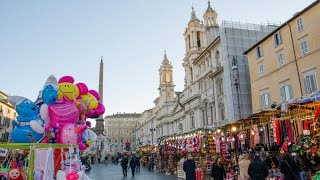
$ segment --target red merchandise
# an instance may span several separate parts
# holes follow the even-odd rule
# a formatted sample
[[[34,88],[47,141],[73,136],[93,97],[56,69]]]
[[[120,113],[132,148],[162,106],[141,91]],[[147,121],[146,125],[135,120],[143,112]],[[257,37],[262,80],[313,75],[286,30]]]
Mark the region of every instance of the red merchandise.
[[[196,170],[196,180],[204,180],[203,175],[203,173],[202,169],[198,168]]]
[[[279,125],[279,120],[275,120],[274,122],[275,136],[276,144],[279,145],[281,144],[280,132]]]
[[[293,140],[291,128],[290,120],[285,120],[287,132],[288,138],[289,138],[289,142],[293,142]]]

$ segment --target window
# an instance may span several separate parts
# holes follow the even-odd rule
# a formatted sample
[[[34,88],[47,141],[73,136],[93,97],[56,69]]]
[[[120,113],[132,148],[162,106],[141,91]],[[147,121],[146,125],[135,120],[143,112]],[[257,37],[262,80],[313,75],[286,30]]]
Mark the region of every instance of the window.
[[[270,98],[270,94],[268,93],[262,93],[264,94],[260,95],[261,101],[261,107],[262,109],[270,107],[271,103],[269,102],[271,101]]]
[[[317,84],[315,71],[311,71],[304,74],[304,82],[305,90],[306,94],[310,94],[316,91],[317,91]]]
[[[126,131],[126,134],[129,134],[128,128]]]
[[[217,93],[218,95],[223,94],[223,84],[222,79],[218,79],[217,82]]]
[[[7,109],[7,114],[10,114],[11,113],[10,109]]]
[[[207,125],[206,124],[205,114],[205,110],[202,110],[202,114],[203,126]]]
[[[123,138],[121,138],[120,142],[123,143]]]
[[[221,121],[224,120],[225,120],[225,110],[224,105],[221,105],[219,108],[219,110]]]
[[[112,132],[111,128],[109,131],[110,135]]]
[[[291,85],[285,85],[280,88],[281,98],[282,102],[285,102],[293,98],[293,95]]]
[[[265,65],[261,64],[259,66],[259,72],[260,76],[264,75],[265,71],[264,66]]]
[[[188,44],[189,50],[191,48],[190,35],[188,35]]]
[[[274,36],[274,43],[275,47],[279,45],[280,43],[281,45],[281,41],[280,32],[277,32]]]
[[[0,112],[4,111],[2,110],[2,106],[0,104]]]
[[[261,45],[259,45],[256,49],[257,59],[263,56],[263,50]]]
[[[303,22],[301,18],[298,18],[297,21],[297,25],[299,33],[300,32],[304,30],[304,27]]]
[[[0,126],[2,126],[2,117],[0,115]]]
[[[115,138],[114,142],[117,143],[117,140]]]
[[[281,66],[285,63],[284,57],[284,54],[282,51],[277,54],[278,59],[278,63],[280,67]]]
[[[212,105],[210,109],[211,113],[211,124],[213,124],[214,118],[213,110],[213,106]]]
[[[301,40],[300,44],[301,48],[301,52],[303,56],[304,55],[308,53],[309,53],[308,40],[307,38],[303,38],[305,39]]]
[[[200,36],[200,32],[198,30],[197,32],[197,47],[201,47]]]
[[[120,131],[120,133],[123,133],[124,132],[122,128]]]
[[[191,129],[195,128],[195,125],[194,118],[195,117],[191,116]]]

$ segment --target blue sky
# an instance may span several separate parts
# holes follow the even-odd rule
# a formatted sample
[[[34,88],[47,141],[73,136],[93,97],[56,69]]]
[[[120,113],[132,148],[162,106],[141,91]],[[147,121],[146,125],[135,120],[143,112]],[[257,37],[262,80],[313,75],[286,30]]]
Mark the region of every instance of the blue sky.
[[[0,90],[13,95],[20,95],[35,100],[38,92],[42,87],[47,77],[52,74],[58,78],[64,75],[71,75],[75,77],[76,82],[85,82],[92,89],[98,89],[98,73],[100,56],[104,56],[104,103],[106,107],[105,115],[120,112],[141,112],[146,109],[153,107],[153,101],[158,95],[159,76],[158,72],[160,64],[163,58],[163,50],[167,51],[168,57],[174,67],[174,78],[177,92],[183,90],[184,71],[181,64],[184,54],[184,46],[183,33],[190,18],[191,6],[195,7],[197,17],[201,19],[207,5],[206,0],[102,0],[89,1],[81,0],[58,0],[54,1],[32,0],[24,1],[9,0],[0,2],[0,78]],[[297,1],[287,0],[244,0],[240,1],[230,0],[216,0],[211,2],[212,7],[218,12],[218,20],[233,20],[252,23],[283,22],[288,19],[294,14],[313,2],[313,0],[301,0]]]

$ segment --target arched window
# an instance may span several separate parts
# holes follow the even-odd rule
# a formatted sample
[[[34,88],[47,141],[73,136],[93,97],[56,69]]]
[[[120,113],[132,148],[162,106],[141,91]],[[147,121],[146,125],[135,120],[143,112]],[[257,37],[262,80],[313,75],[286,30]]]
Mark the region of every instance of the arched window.
[[[200,34],[199,30],[198,32],[197,30],[197,47],[201,47]]]

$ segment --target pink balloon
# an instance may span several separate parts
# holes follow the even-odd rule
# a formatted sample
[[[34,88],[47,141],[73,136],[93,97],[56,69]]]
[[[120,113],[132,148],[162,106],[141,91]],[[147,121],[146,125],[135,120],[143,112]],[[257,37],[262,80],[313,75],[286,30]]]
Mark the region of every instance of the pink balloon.
[[[89,93],[93,95],[98,101],[100,100],[100,96],[98,92],[94,90],[90,90]]]
[[[59,142],[63,144],[78,144],[80,149],[80,147],[82,148],[85,146],[82,140],[83,134],[83,133],[87,128],[87,126],[85,125],[77,125],[72,123],[68,123],[63,126],[62,127],[60,130]]]
[[[50,117],[50,123],[51,127],[57,128],[61,128],[64,125],[68,123],[73,123],[73,124],[78,121],[79,117],[79,113],[77,109],[72,102],[64,102],[62,103],[58,103],[51,105],[49,105],[48,109]]]
[[[71,76],[64,76],[60,78],[58,82],[59,83],[65,82],[74,83],[74,78]]]
[[[79,89],[79,91],[81,95],[86,94],[89,92],[87,85],[84,83],[77,83],[76,85]]]
[[[99,115],[101,115],[105,112],[105,108],[103,104],[99,102],[98,105],[99,106],[95,109],[95,113]]]

